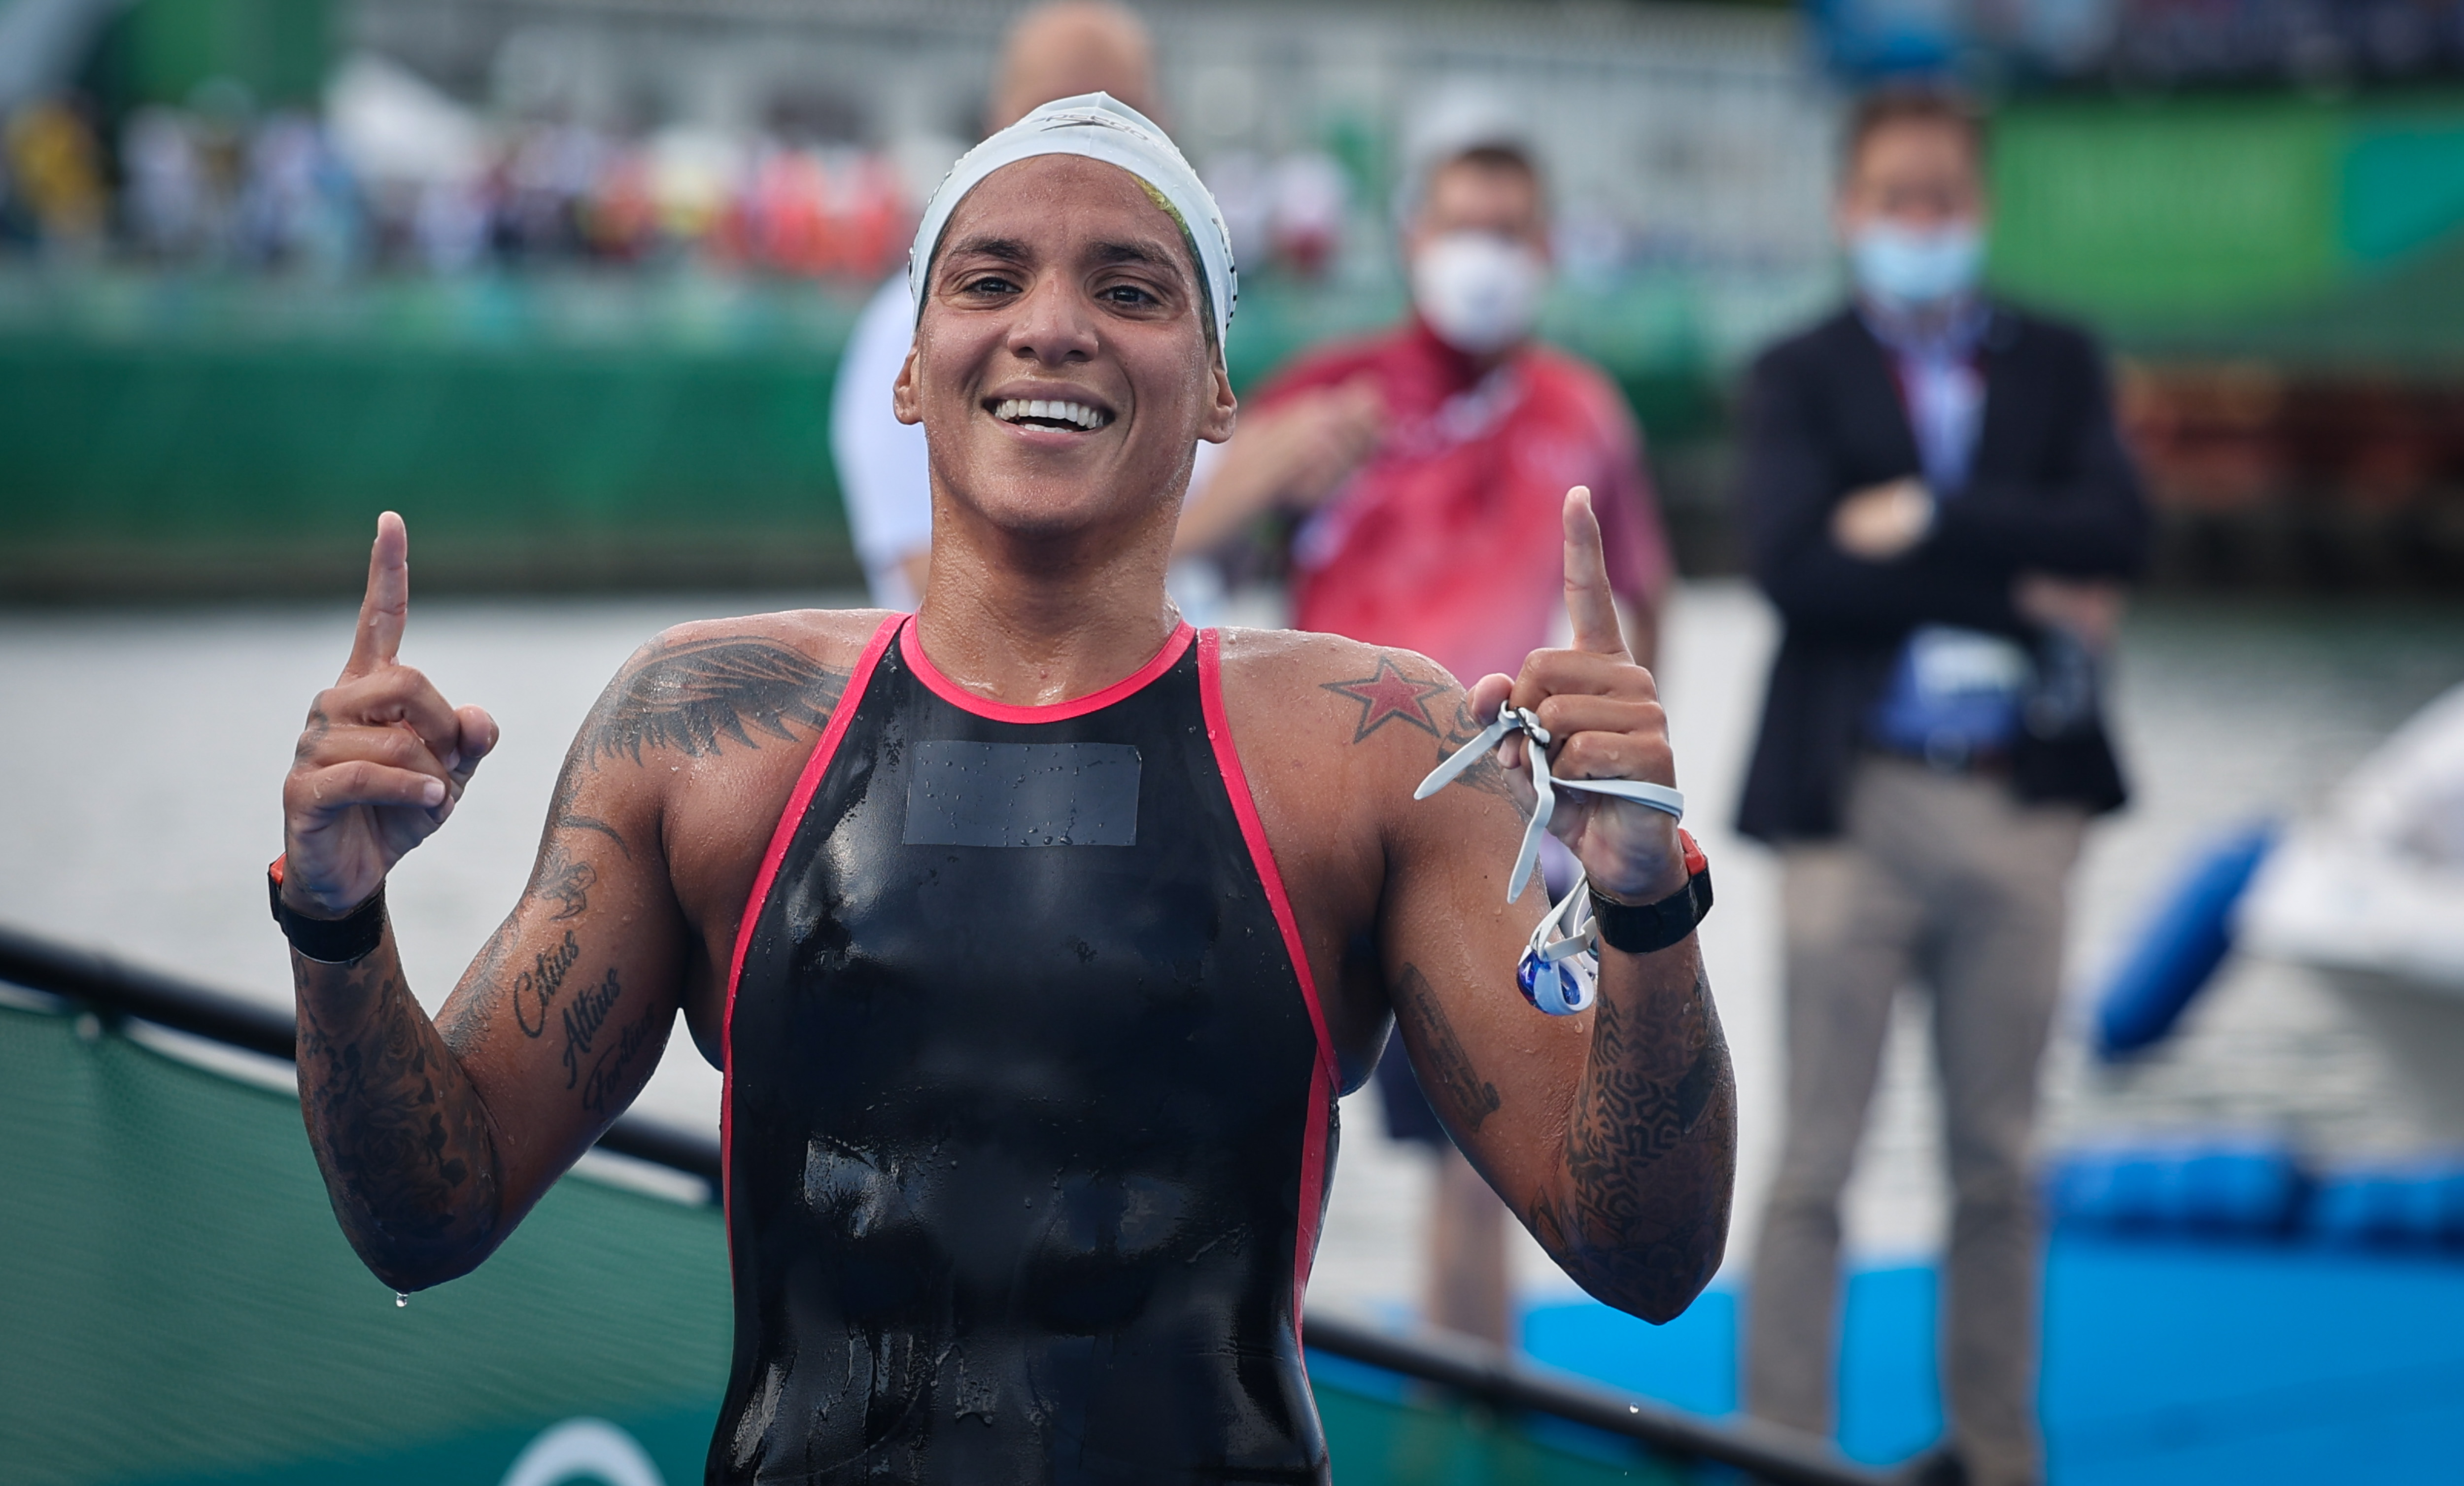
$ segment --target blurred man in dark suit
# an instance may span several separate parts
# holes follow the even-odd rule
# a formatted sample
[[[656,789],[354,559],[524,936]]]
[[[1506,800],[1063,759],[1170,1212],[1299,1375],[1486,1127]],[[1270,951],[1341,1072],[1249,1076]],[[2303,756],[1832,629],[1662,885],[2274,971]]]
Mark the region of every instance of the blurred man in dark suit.
[[[1837,1343],[1839,1203],[1876,1078],[1894,995],[1911,982],[1930,991],[1953,1195],[1942,1360],[1951,1431],[1930,1478],[2022,1486],[2043,1479],[2034,1408],[2040,1257],[2027,1166],[2038,1064],[2057,993],[2068,878],[2087,818],[2123,803],[2124,787],[2097,705],[2097,655],[2111,643],[2123,581],[2143,565],[2148,523],[2134,472],[2117,437],[2101,353],[2081,332],[1988,299],[1978,287],[1988,222],[1980,118],[1953,94],[1900,89],[1867,98],[1853,115],[1836,219],[1856,285],[1850,306],[1763,356],[1749,377],[1739,493],[1755,575],[1785,621],[1741,810],[1740,830],[1780,849],[1784,869],[1789,1084],[1786,1142],[1755,1263],[1748,1339],[1747,1403],[1755,1415],[1811,1431],[1832,1429]]]

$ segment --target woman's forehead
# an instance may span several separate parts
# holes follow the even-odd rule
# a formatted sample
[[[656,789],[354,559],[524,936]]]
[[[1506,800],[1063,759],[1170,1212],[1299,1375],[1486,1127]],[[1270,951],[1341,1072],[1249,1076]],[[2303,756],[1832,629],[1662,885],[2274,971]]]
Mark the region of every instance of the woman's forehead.
[[[1076,256],[1092,249],[1133,250],[1136,256],[1160,256],[1161,263],[1185,276],[1195,273],[1181,225],[1150,187],[1122,166],[1076,155],[1037,156],[1001,166],[970,190],[953,212],[943,233],[943,254],[979,247],[988,239],[1042,256]]]

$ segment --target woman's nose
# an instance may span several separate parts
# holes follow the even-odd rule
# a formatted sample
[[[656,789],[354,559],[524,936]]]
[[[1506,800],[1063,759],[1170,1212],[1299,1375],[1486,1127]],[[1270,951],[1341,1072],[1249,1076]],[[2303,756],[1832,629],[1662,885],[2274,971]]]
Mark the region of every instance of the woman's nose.
[[[1076,285],[1057,276],[1046,276],[1034,284],[1023,298],[1008,339],[1013,352],[1048,364],[1091,357],[1096,344],[1092,313]]]

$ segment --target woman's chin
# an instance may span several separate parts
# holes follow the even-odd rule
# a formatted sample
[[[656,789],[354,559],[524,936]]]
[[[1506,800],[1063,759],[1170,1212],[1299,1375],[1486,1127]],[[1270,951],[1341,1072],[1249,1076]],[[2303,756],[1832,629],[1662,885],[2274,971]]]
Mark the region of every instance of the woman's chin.
[[[951,499],[975,511],[986,523],[1014,537],[1050,539],[1134,521],[1165,502],[1160,481],[1142,481],[1114,471],[1087,472],[1042,470],[1020,471],[987,479],[971,492],[950,491]]]

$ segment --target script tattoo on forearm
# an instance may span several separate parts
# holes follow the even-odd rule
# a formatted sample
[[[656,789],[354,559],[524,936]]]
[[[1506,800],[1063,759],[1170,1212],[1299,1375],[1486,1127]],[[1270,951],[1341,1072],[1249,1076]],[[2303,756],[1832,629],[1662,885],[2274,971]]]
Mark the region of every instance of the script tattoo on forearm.
[[[1424,1091],[1433,1103],[1467,1130],[1476,1131],[1489,1115],[1500,1109],[1501,1099],[1493,1084],[1480,1077],[1433,988],[1416,965],[1404,965],[1397,989],[1397,1000],[1409,1010],[1425,1033],[1425,1066],[1420,1068]]]
[[[620,1029],[616,1042],[599,1056],[582,1086],[582,1104],[591,1113],[603,1116],[622,1107],[631,1077],[646,1049],[654,1050],[664,1026],[656,1010],[650,1014]]]
[[[498,1153],[484,1107],[405,985],[391,942],[349,967],[321,965],[293,957],[300,1009],[297,1053],[303,1113],[336,1214],[355,1249],[383,1278],[408,1290],[460,1274],[494,1246],[502,1216]]]
[[[548,1025],[548,1013],[581,950],[573,931],[566,930],[559,946],[535,954],[533,965],[517,976],[512,988],[517,1023],[525,1036],[535,1040],[544,1034]]]
[[[461,987],[441,1013],[438,1024],[447,1045],[458,1054],[473,1046],[510,998],[517,1026],[526,1038],[541,1038],[550,1024],[550,1011],[583,948],[572,929],[564,929],[560,943],[532,953],[526,968],[507,974],[521,938],[524,909],[518,906],[498,927],[462,980]],[[597,873],[589,863],[570,858],[558,839],[558,823],[552,812],[543,856],[524,896],[524,904],[539,899],[559,905],[547,920],[552,924],[577,919],[589,909],[588,892],[597,882]]]
[[[652,655],[619,676],[600,700],[575,747],[579,760],[595,766],[604,759],[643,760],[645,750],[673,749],[689,757],[715,756],[727,742],[758,749],[761,734],[785,742],[825,726],[851,675],[847,671],[820,664],[797,649],[759,636],[729,636],[685,642]],[[605,830],[604,823],[576,818],[575,824]]]
[[[583,987],[561,1012],[565,1043],[561,1058],[567,1073],[567,1090],[575,1088],[581,1076],[581,1058],[591,1052],[597,1035],[622,995],[619,971],[611,965],[601,983]]]
[[[1581,1271],[1594,1294],[1605,1293],[1657,1320],[1675,1314],[1706,1281],[1723,1254],[1734,1162],[1734,1082],[1705,974],[1698,964],[1690,995],[1652,995],[1639,1014],[1604,995],[1594,1013],[1593,1043],[1567,1136],[1566,1165],[1572,1196],[1560,1205],[1539,1193],[1532,1205],[1534,1229],[1546,1248]]]

